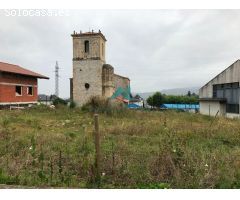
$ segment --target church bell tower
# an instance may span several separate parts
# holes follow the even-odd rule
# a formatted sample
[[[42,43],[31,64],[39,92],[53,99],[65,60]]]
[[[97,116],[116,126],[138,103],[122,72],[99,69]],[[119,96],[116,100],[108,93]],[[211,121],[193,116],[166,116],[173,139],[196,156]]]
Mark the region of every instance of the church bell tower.
[[[97,32],[88,32],[82,33],[80,30],[80,33],[75,32],[71,35],[73,39],[73,68],[72,91],[72,99],[78,106],[82,106],[93,96],[102,96],[103,92],[102,77],[102,70],[105,63],[105,47],[106,39],[104,35],[103,35],[100,30]]]

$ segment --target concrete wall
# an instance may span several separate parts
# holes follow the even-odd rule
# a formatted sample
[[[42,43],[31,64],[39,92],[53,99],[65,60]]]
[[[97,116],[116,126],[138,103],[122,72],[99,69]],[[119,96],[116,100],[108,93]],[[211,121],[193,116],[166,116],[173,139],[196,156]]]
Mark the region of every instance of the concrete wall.
[[[226,117],[229,118],[233,118],[231,119],[236,118],[240,118],[240,115],[238,114],[230,113],[226,113]]]
[[[206,115],[215,116],[218,112],[218,116],[225,116],[226,114],[226,108],[224,103],[221,103],[217,101],[200,101],[200,113]]]

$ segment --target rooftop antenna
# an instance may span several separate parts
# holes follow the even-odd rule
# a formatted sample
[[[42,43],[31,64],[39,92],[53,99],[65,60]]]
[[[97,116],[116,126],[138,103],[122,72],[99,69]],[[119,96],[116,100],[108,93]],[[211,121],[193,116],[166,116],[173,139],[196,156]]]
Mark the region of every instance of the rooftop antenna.
[[[55,71],[55,96],[59,97],[59,70],[58,61],[56,61],[55,69],[54,73]]]

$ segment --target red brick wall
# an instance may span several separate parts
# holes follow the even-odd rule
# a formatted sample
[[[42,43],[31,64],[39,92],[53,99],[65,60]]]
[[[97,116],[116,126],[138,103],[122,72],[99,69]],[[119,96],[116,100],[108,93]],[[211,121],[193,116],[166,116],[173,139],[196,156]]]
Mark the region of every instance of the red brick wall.
[[[0,103],[11,102],[30,102],[37,101],[38,97],[37,84],[37,78],[24,76],[22,75],[17,75],[4,73],[0,73]],[[22,84],[25,86],[22,86],[22,96],[16,96],[15,89],[17,84]],[[27,86],[25,85],[33,86],[33,96],[27,95]],[[7,85],[7,83],[9,83],[12,85]]]

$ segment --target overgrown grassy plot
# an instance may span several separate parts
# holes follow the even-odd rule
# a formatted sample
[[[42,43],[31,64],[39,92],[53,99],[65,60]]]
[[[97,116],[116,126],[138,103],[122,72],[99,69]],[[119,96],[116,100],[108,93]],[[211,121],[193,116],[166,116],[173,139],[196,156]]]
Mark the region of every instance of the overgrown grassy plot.
[[[0,111],[0,184],[8,184],[38,187],[96,188],[219,188],[240,188],[240,120],[218,118],[214,121],[210,117],[187,113],[179,113],[174,111],[160,112],[137,111],[127,110],[118,115],[117,111],[99,115],[99,119],[101,138],[101,179],[100,184],[95,182],[95,154],[93,132],[93,114],[76,109],[69,109],[64,107],[53,110],[43,107],[20,111]]]

